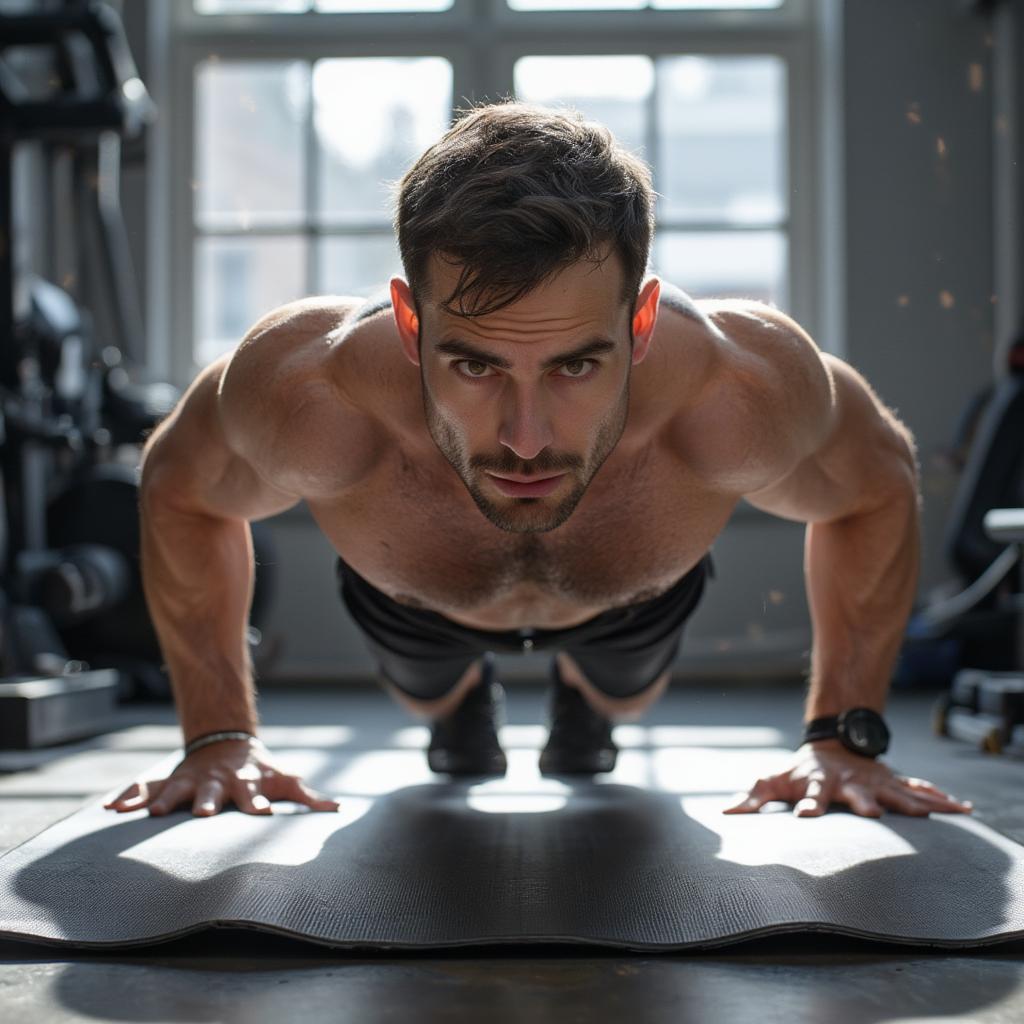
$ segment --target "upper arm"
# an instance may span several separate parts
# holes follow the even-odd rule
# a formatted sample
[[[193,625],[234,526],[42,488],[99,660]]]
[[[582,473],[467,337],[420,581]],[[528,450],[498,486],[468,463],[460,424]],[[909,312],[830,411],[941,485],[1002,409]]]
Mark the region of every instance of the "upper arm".
[[[218,406],[218,390],[223,372],[231,357],[229,352],[211,362],[195,378],[170,414],[150,434],[143,449],[141,472],[141,496],[144,500],[157,499],[158,507],[170,506],[177,510],[231,518],[257,519],[278,513],[298,503],[299,496],[276,488],[257,474],[252,466],[227,443]]]
[[[872,507],[899,488],[915,488],[916,467],[913,437],[891,410],[887,409],[861,374],[839,358],[820,351],[808,334],[792,319],[775,308],[759,304],[745,315],[744,326],[735,336],[753,359],[741,389],[746,440],[739,492],[751,505],[778,516],[804,522],[835,519]]]
[[[913,439],[907,429],[874,393],[867,381],[842,359],[821,350],[795,320],[771,306],[754,302],[720,311],[714,316],[730,345],[726,363],[699,422],[704,436],[716,438],[707,445],[707,473],[721,486],[768,513],[803,522],[839,518],[865,508],[914,478]]]
[[[303,500],[338,493],[351,473],[358,434],[356,412],[327,376],[323,320],[277,318],[263,318],[233,351],[225,354],[201,370],[173,411],[148,438],[143,458],[143,486],[177,507],[214,515],[255,520],[279,513]]]

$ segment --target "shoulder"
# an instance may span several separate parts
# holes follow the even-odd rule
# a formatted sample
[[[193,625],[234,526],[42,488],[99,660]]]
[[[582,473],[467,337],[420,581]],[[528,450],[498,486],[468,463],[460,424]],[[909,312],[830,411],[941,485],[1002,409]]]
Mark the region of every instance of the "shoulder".
[[[754,490],[797,463],[821,444],[833,425],[835,402],[835,384],[830,360],[796,321],[775,307],[754,300],[718,299],[699,301],[713,334],[712,370],[696,404],[681,412],[676,434],[682,455],[691,468],[711,485],[738,495]]]
[[[352,315],[366,300],[345,296],[319,296],[279,306],[258,320],[224,362],[217,388],[218,409],[228,445],[281,486],[309,498],[335,493],[360,477],[373,450],[370,422],[352,396],[360,394],[359,381],[352,379],[342,358],[342,349]]]

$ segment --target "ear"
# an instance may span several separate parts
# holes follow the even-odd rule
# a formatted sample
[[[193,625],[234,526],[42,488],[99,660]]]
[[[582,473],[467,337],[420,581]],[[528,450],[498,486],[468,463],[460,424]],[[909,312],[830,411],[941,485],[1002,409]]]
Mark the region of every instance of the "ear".
[[[394,318],[398,329],[403,350],[410,361],[416,366],[420,366],[419,347],[419,322],[412,294],[407,282],[400,277],[394,277],[389,281]]]
[[[634,342],[632,365],[640,363],[646,356],[652,340],[657,317],[660,293],[660,280],[656,277],[652,277],[642,286],[635,305],[632,326]]]

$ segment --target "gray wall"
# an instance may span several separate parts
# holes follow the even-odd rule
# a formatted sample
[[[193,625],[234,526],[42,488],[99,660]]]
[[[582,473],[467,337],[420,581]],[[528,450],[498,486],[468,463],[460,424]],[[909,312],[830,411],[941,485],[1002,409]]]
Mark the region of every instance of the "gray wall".
[[[885,402],[910,426],[919,442],[925,498],[922,588],[944,579],[943,533],[955,480],[936,460],[937,450],[947,442],[964,400],[990,378],[994,346],[993,169],[992,34],[986,19],[966,14],[963,4],[922,0],[861,0],[846,4],[845,31],[847,273],[846,359],[869,379]]]
[[[826,312],[817,340],[855,366],[915,433],[922,458],[924,509],[922,596],[951,576],[943,551],[943,534],[956,478],[939,457],[965,400],[989,380],[997,334],[993,223],[1004,211],[993,209],[994,146],[993,53],[990,19],[970,14],[961,0],[821,0],[818,60],[822,77],[819,102],[821,193],[825,200],[817,253]],[[678,675],[764,675],[799,672],[806,666],[811,637],[803,579],[803,525],[773,518],[742,505],[714,546],[718,574],[687,629]],[[375,666],[335,592],[332,550],[302,507],[267,522],[276,544],[277,588],[266,627],[266,648],[278,651],[261,682],[315,677],[331,681],[372,674]],[[151,167],[125,170],[123,189],[130,241],[141,283],[146,281],[147,190],[153,178]],[[146,79],[147,31],[144,4],[123,5],[136,60]],[[546,655],[502,656],[498,663],[505,679],[545,672]]]

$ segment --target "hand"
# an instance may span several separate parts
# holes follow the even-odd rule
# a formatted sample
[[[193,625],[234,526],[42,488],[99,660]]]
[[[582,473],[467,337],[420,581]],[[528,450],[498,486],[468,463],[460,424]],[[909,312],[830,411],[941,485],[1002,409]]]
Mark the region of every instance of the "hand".
[[[932,811],[970,813],[973,805],[946,794],[926,780],[896,775],[887,764],[853,753],[837,739],[806,742],[796,752],[793,764],[779,774],[759,779],[746,796],[722,813],[756,812],[766,801],[781,800],[795,804],[795,816],[822,815],[832,802],[848,804],[858,815],[880,818],[884,807],[913,816],[928,816]]]
[[[148,805],[150,815],[161,815],[188,801],[192,803],[192,815],[207,816],[218,813],[227,799],[232,799],[242,812],[252,814],[272,814],[271,801],[283,799],[305,804],[315,810],[338,810],[338,802],[311,791],[298,777],[284,771],[274,763],[265,748],[246,739],[220,741],[201,747],[185,758],[167,778],[134,783],[103,807],[121,812],[138,810]]]

